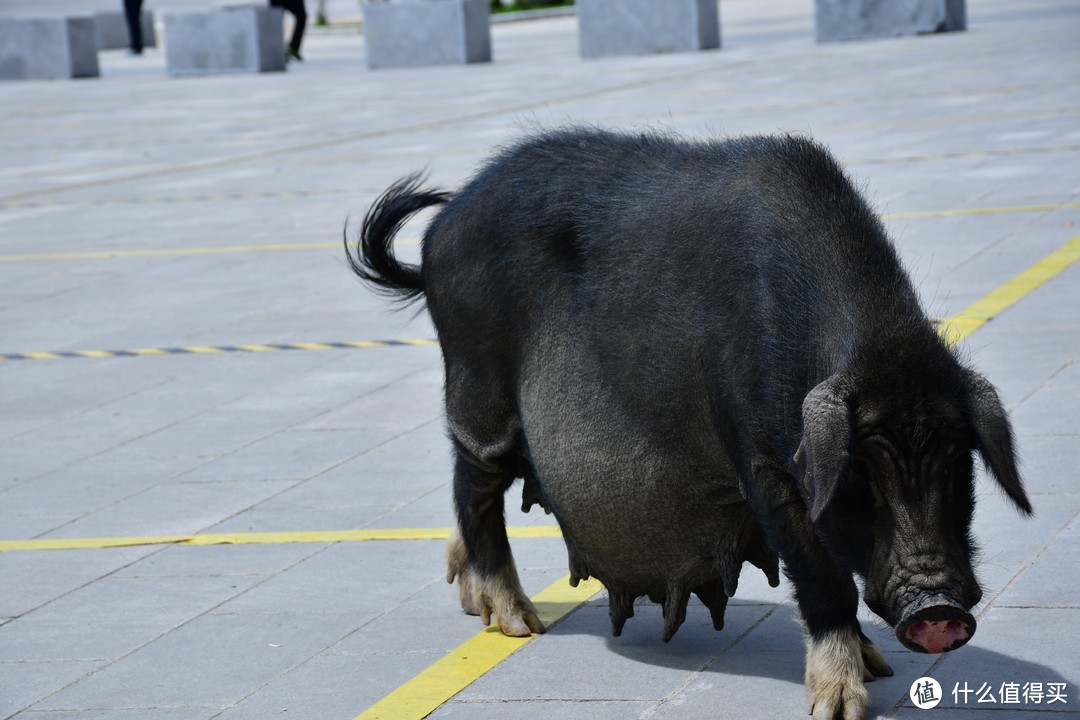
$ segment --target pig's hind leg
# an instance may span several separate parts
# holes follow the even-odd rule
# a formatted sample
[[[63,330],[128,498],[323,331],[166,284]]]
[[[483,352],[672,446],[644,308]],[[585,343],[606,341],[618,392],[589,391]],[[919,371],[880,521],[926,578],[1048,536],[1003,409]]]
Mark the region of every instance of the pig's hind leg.
[[[486,626],[494,618],[503,633],[509,636],[522,637],[545,630],[532,603],[522,589],[506,532],[504,514],[504,494],[513,482],[516,473],[497,462],[479,460],[455,436],[456,463],[454,477],[454,500],[459,527],[450,541],[447,552],[448,583],[457,578],[462,607],[467,613],[479,615]]]

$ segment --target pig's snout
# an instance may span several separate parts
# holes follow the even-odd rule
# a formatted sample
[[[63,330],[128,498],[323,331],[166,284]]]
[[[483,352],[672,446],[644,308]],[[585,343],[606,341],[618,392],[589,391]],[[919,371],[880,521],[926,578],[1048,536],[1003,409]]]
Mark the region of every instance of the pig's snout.
[[[957,649],[966,643],[975,633],[976,621],[970,613],[950,598],[940,595],[935,595],[909,606],[902,619],[896,626],[896,635],[902,644],[914,651],[928,653],[941,653]]]

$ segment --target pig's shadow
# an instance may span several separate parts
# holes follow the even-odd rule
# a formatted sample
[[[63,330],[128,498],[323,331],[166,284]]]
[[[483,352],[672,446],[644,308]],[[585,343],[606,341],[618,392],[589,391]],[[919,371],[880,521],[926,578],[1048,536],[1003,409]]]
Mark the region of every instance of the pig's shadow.
[[[606,600],[593,601],[569,618],[564,632],[602,634],[610,651],[631,662],[691,672],[702,670],[703,679],[734,675],[788,682],[796,703],[803,698],[804,644],[794,604],[733,599],[727,610],[724,630],[715,632],[707,609],[692,601],[684,624],[669,644],[661,641],[663,622],[660,607],[651,604],[635,605],[635,617],[627,621],[621,637],[611,637]],[[886,712],[900,700],[912,708],[908,693],[914,680],[929,674],[941,684],[944,697],[940,706],[975,709],[1052,710],[1075,710],[1077,678],[1067,679],[1051,667],[971,645],[945,656],[920,654],[904,649],[889,630],[863,624],[865,632],[883,651],[895,675],[878,679],[869,685],[873,711]],[[1022,695],[1018,703],[1002,704],[998,697],[1003,684],[1016,683],[1021,688],[1028,683],[1041,683],[1045,692],[1050,683],[1066,683],[1066,704],[1025,704]],[[996,702],[977,702],[977,691],[989,689]],[[960,703],[954,702],[953,687],[960,689]],[[972,693],[964,700],[964,684]]]

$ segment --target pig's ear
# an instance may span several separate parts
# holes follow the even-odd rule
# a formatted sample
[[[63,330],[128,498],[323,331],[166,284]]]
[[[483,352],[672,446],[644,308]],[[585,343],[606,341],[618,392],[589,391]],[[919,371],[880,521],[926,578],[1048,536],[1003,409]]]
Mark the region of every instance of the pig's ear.
[[[977,448],[986,467],[1018,509],[1027,515],[1033,515],[1033,509],[1024,489],[1017,467],[1011,427],[1005,410],[993,385],[981,374],[968,370],[966,376],[970,417],[977,437]]]
[[[809,508],[812,521],[816,522],[834,497],[841,482],[848,472],[851,460],[852,428],[852,417],[846,391],[842,389],[839,377],[834,375],[818,385],[807,394],[802,406],[803,436],[795,458],[800,486]]]

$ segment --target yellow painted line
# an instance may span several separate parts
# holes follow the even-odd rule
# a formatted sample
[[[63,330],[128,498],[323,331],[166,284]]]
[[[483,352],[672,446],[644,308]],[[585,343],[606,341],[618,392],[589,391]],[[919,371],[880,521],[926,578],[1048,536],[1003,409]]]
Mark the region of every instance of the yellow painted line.
[[[322,543],[435,540],[447,540],[452,532],[449,527],[409,528],[249,533],[213,533],[186,535],[101,537],[91,538],[55,538],[28,540],[0,540],[0,552],[21,551],[96,549],[172,544],[205,546],[214,545]],[[561,538],[559,526],[516,526],[506,528],[510,538]]]
[[[1061,247],[1006,283],[1000,286],[956,315],[942,322],[938,329],[940,334],[951,344],[960,342],[1005,310],[1076,262],[1080,259],[1080,234]]]
[[[211,346],[190,346],[155,348],[145,348],[133,350],[105,350],[95,349],[52,351],[40,351],[28,353],[0,353],[0,361],[21,360],[53,360],[67,358],[123,358],[135,356],[154,356],[191,354],[204,355],[247,352],[252,353],[260,353],[297,350],[304,351],[321,351],[352,348],[365,349],[405,346],[424,347],[438,346],[438,340],[418,338],[338,342],[308,342],[277,344],[254,344]]]
[[[184,536],[144,536],[140,537],[92,538],[67,538],[24,540],[0,540],[0,552],[19,551],[65,550],[98,549],[182,543],[188,538]]]
[[[248,344],[246,345],[237,345],[236,347],[240,350],[251,352],[275,352],[281,349],[266,345],[256,344]]]
[[[515,638],[503,636],[496,625],[477,634],[357,716],[354,720],[418,720],[425,717],[449,699],[518,650],[537,637]],[[569,585],[569,576],[565,576],[532,598],[541,620],[549,628],[603,589],[602,585],[595,580],[583,581],[575,589]]]
[[[420,338],[410,338],[408,339],[402,339],[398,341],[404,345],[417,346],[436,346],[439,344],[436,340]]]
[[[941,218],[965,216],[1042,212],[1047,212],[1065,209],[1075,209],[1080,208],[1080,203],[1065,203],[1063,204],[1043,204],[998,206],[971,208],[947,209],[932,211],[904,212],[883,214],[881,218],[887,221],[905,219]]]
[[[114,352],[99,350],[82,350],[80,351],[75,351],[73,354],[83,357],[90,358],[108,358],[115,357]]]
[[[301,343],[289,343],[290,346],[298,349],[309,350],[328,350],[333,349],[333,347],[324,343],[308,342]]]

